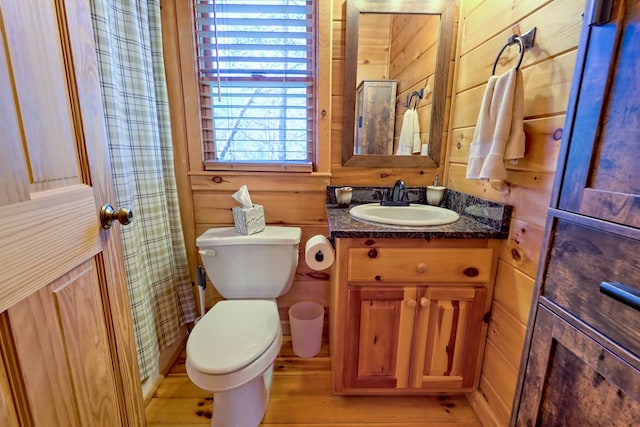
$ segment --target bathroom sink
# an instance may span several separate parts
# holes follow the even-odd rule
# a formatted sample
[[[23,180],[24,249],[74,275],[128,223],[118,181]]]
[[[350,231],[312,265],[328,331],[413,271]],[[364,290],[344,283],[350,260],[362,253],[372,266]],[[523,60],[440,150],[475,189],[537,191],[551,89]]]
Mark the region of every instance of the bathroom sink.
[[[356,206],[350,209],[350,214],[355,218],[380,223],[392,225],[423,226],[448,224],[459,220],[459,215],[455,212],[448,209],[435,206],[418,204],[411,204],[408,206],[382,206],[378,203],[370,203]]]

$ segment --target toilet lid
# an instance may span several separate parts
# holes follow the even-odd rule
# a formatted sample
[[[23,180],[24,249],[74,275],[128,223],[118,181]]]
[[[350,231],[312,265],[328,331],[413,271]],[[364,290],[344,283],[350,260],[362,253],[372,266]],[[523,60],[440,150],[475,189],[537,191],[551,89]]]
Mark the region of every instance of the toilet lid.
[[[190,334],[187,344],[187,356],[192,366],[202,372],[213,374],[220,374],[232,372],[244,367],[260,356],[271,344],[276,337],[280,328],[280,319],[275,301],[261,300],[224,300],[214,305],[196,325]]]

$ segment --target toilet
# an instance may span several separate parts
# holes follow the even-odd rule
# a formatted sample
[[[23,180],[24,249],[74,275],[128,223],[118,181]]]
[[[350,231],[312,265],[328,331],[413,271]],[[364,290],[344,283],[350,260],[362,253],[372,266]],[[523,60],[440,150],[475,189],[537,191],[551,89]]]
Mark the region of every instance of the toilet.
[[[209,229],[195,240],[207,274],[217,291],[226,299],[215,304],[199,321],[189,335],[186,350],[186,368],[188,376],[195,385],[214,394],[214,407],[212,425],[216,427],[251,427],[259,425],[265,413],[270,390],[274,363],[282,343],[282,333],[276,298],[289,291],[296,272],[301,229],[296,227],[267,226],[264,231],[251,235],[238,235],[233,227]]]

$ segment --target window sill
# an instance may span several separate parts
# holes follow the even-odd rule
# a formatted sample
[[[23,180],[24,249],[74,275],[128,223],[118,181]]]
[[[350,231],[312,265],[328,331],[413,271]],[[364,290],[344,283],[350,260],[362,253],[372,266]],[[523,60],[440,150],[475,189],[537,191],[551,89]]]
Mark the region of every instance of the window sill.
[[[284,163],[268,162],[230,162],[204,161],[203,163],[205,171],[234,171],[257,172],[293,172],[297,173],[302,172],[309,173],[313,172],[313,165],[309,162],[288,162]]]

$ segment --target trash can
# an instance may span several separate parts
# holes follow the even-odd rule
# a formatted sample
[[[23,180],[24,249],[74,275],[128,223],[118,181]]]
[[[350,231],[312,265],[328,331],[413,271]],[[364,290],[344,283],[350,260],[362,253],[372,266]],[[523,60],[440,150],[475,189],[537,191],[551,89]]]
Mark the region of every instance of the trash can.
[[[324,308],[318,303],[307,301],[297,303],[290,307],[289,312],[289,317],[292,340],[293,350],[296,355],[302,358],[308,358],[313,357],[319,353],[321,346],[324,317]]]

